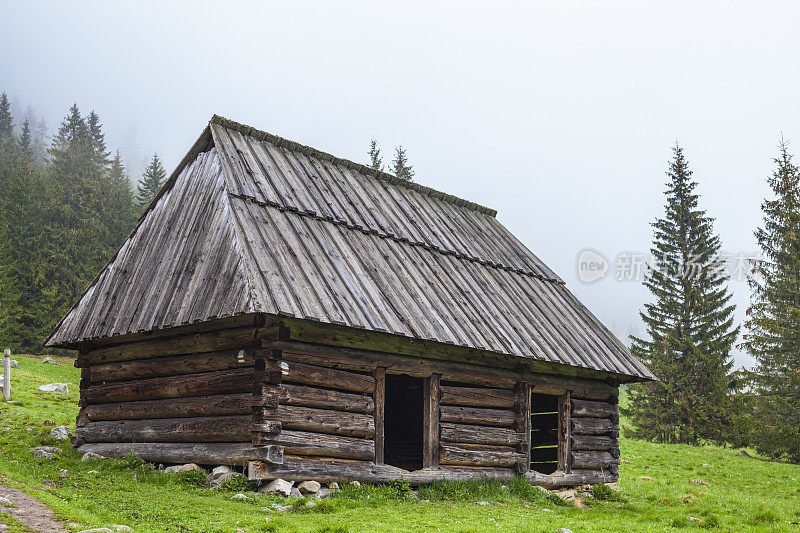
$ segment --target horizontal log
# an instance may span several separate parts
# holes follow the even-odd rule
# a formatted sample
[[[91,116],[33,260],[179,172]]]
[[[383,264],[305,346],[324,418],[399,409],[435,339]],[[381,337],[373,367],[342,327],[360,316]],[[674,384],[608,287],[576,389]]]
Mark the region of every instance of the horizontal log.
[[[513,391],[505,389],[464,387],[445,385],[441,387],[441,396],[440,403],[443,405],[450,405],[495,408],[514,409],[517,405],[517,396]]]
[[[616,419],[618,416],[618,406],[616,405],[605,402],[582,400],[572,400],[572,417],[579,417],[606,418]]]
[[[618,441],[607,436],[591,435],[572,435],[571,440],[571,446],[572,450],[603,450],[608,451],[618,447]]]
[[[253,397],[251,393],[241,393],[237,394],[209,395],[182,398],[147,400],[89,405],[81,409],[81,415],[92,421],[191,417],[223,416],[230,415],[242,415],[251,413],[251,408]]]
[[[120,381],[206,372],[235,368],[253,367],[254,363],[254,358],[251,350],[241,349],[232,349],[205,353],[171,356],[106,363],[91,366],[91,383],[98,383]]]
[[[525,440],[524,435],[509,428],[503,428],[441,422],[440,425],[440,439],[445,442],[493,445],[516,446]]]
[[[278,434],[268,439],[269,444],[276,444],[284,447],[284,453],[301,456],[318,456],[369,461],[374,458],[374,441],[369,439],[330,435],[326,434],[299,431],[283,430]]]
[[[386,366],[389,373],[401,373],[419,377],[426,377],[435,373],[440,374],[442,380],[495,388],[512,389],[519,380],[529,381],[534,391],[538,393],[559,395],[570,389],[573,397],[597,400],[607,400],[618,397],[618,387],[602,381],[530,372],[517,369],[504,369],[499,367],[399,355],[383,352],[325,346],[298,341],[274,340],[267,343],[272,347],[283,350],[283,358],[341,368],[371,372],[379,365]]]
[[[284,429],[307,431],[355,437],[370,438],[374,437],[374,420],[372,416],[355,413],[295,406],[279,405],[277,415]]]
[[[283,461],[283,454],[280,446],[271,446],[255,447],[248,443],[90,443],[79,446],[77,451],[82,454],[89,452],[95,453],[105,457],[123,457],[131,454],[141,458],[145,461],[157,463],[193,463],[207,465],[245,465],[252,461],[257,461],[262,464],[279,463]]]
[[[611,432],[617,429],[617,424],[608,419],[594,418],[571,418],[571,424],[572,434],[591,435],[599,435]]]
[[[315,365],[311,365],[294,361],[283,361],[281,365],[283,370],[283,382],[295,383],[362,393],[372,393],[374,389],[374,378],[369,375],[359,374]]]
[[[246,348],[251,346],[257,334],[263,338],[277,338],[278,329],[276,325],[262,330],[251,327],[246,327],[164,338],[159,338],[98,348],[83,354],[80,358],[91,364],[98,364],[129,360],[141,359],[173,355],[209,352],[222,350]]]
[[[106,421],[92,422],[75,430],[78,442],[114,443],[137,442],[242,442],[249,441],[252,428],[252,417],[247,415],[238,416],[210,417]]]
[[[397,480],[404,480],[415,486],[440,481],[460,481],[480,479],[510,482],[519,475],[511,468],[447,466],[417,470],[411,472],[388,465],[376,465],[372,462],[329,459],[312,459],[285,455],[283,465],[271,465],[255,461],[248,463],[248,475],[251,480],[268,480],[280,478],[290,481],[302,481],[310,478],[325,483],[353,480],[365,483],[385,483]],[[607,471],[581,470],[573,470],[569,475],[559,471],[549,475],[533,472],[524,473],[525,479],[532,484],[550,488],[587,484],[608,483],[618,480],[616,476]]]
[[[279,404],[282,404],[329,409],[366,414],[372,414],[374,410],[374,402],[371,396],[341,392],[333,390],[321,389],[315,387],[282,383],[277,391]]]
[[[440,421],[492,426],[510,427],[516,422],[516,414],[509,410],[489,409],[442,405],[440,408]]]
[[[613,465],[618,465],[621,461],[617,458],[613,457],[610,453],[601,451],[573,451],[571,455],[572,463],[571,463],[574,468],[581,469],[594,469],[607,468]]]
[[[515,448],[500,446],[492,446],[469,444],[440,443],[440,464],[448,465],[484,466],[507,467],[515,466],[519,462],[525,461],[525,454],[517,453]]]
[[[252,391],[253,375],[253,369],[244,368],[178,376],[163,377],[95,385],[81,391],[81,398],[87,404],[92,404],[198,396],[212,394],[225,394]]]

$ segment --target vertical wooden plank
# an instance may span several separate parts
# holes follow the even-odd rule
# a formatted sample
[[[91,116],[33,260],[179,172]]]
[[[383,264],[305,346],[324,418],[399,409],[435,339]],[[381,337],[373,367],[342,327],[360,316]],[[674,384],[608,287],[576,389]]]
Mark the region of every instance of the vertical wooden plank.
[[[570,421],[571,413],[571,391],[567,390],[559,399],[559,437],[558,460],[558,469],[566,473],[571,473],[571,425]]]
[[[515,391],[518,396],[517,406],[516,409],[518,417],[515,427],[516,431],[523,434],[524,438],[517,447],[517,451],[525,455],[524,461],[517,463],[517,469],[518,473],[524,473],[530,471],[531,455],[531,388],[530,383],[521,381],[516,384]]]
[[[424,380],[424,392],[423,396],[424,406],[423,445],[423,468],[438,468],[439,464],[439,414],[440,392],[440,374],[433,374]]]
[[[373,413],[374,419],[374,461],[376,465],[380,465],[384,464],[384,418],[385,392],[385,373],[386,369],[383,367],[377,367],[373,373],[375,381],[375,389],[373,395],[374,409]]]

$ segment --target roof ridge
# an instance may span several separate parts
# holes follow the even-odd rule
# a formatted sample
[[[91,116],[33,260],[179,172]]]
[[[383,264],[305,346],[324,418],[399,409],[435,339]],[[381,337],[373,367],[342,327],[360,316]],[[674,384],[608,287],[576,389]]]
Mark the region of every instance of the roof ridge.
[[[400,179],[393,175],[347,159],[337,157],[317,149],[226,118],[219,115],[214,114],[208,124],[216,124],[262,141],[266,141],[274,145],[330,162],[386,182],[396,186],[412,190],[457,206],[462,207],[496,218],[497,212],[496,210],[426,186]]]
[[[345,222],[336,222],[318,214],[305,212],[295,207],[285,207],[272,202],[267,202],[246,194],[228,192],[229,197],[251,202],[262,207],[271,207],[283,211],[288,211],[303,217],[309,217],[321,221],[343,226],[351,230],[358,231],[366,235],[376,235],[382,238],[387,238],[399,243],[405,243],[410,246],[421,247],[445,255],[449,255],[475,263],[502,270],[536,278],[542,281],[554,283],[558,285],[564,285],[563,280],[547,277],[528,270],[524,270],[481,258],[447,250],[434,245],[414,241],[387,233],[378,234]]]

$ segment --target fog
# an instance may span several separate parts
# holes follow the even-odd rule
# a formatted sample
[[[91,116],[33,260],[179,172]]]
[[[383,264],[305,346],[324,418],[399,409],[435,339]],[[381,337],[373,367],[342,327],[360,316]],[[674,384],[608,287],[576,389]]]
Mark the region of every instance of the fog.
[[[88,2],[52,3],[3,1],[0,28],[4,48],[0,61],[0,86],[21,108],[32,104],[54,130],[73,101],[85,112],[95,109],[103,121],[110,149],[119,149],[134,174],[155,151],[173,168],[215,113],[356,161],[366,161],[369,138],[377,137],[387,162],[395,145],[405,145],[418,182],[497,209],[499,219],[567,281],[568,287],[620,337],[644,332],[637,314],[648,294],[639,281],[617,281],[616,258],[621,252],[647,253],[652,235],[650,223],[663,212],[665,172],[673,144],[680,141],[700,184],[701,204],[716,221],[726,252],[750,255],[757,249],[752,233],[760,222],[760,205],[781,134],[800,149],[800,61],[799,4],[792,2],[407,2],[387,4],[375,2]],[[597,251],[611,262],[606,277],[588,285],[579,280],[575,259],[586,247]],[[733,280],[739,319],[750,297],[745,281]],[[737,364],[749,364],[747,357],[737,352]]]

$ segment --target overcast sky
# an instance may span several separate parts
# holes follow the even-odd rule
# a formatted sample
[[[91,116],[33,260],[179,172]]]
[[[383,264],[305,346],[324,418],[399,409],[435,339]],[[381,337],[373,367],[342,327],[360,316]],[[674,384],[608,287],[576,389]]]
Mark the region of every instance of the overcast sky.
[[[648,294],[637,281],[616,281],[616,257],[622,252],[647,253],[652,235],[650,223],[663,212],[664,174],[674,141],[680,141],[700,184],[701,204],[715,219],[726,252],[750,254],[756,250],[752,232],[760,222],[760,205],[781,133],[800,151],[800,4],[793,2],[606,2],[329,2],[40,2],[2,0],[0,87],[23,106],[30,104],[55,128],[71,104],[100,113],[111,149],[119,148],[133,169],[155,151],[173,168],[215,113],[356,161],[365,161],[370,136],[377,137],[388,161],[393,147],[402,142],[416,171],[416,181],[497,209],[499,219],[567,281],[569,287],[620,337],[642,330],[637,314]],[[607,257],[611,266],[606,278],[589,285],[578,280],[576,258],[587,247]],[[749,298],[745,282],[732,282],[740,319]]]

